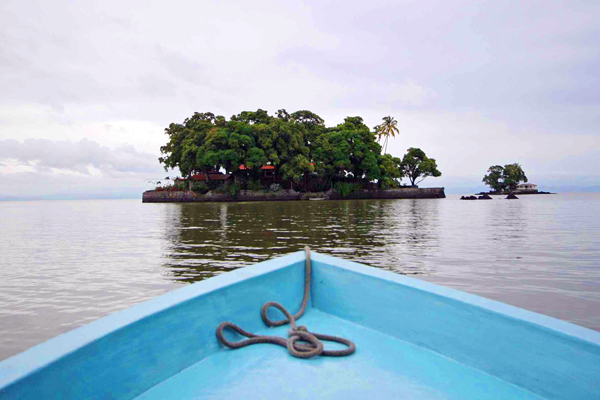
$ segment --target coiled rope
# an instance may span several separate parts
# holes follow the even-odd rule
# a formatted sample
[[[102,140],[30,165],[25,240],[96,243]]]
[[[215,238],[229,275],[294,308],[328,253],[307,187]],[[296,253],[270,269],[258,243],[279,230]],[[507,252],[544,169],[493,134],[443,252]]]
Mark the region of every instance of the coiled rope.
[[[300,309],[296,314],[292,315],[280,304],[276,302],[266,302],[261,309],[261,316],[265,324],[269,327],[278,327],[289,323],[291,327],[288,332],[288,338],[256,335],[246,331],[231,322],[223,322],[217,327],[216,334],[219,342],[228,347],[234,349],[260,343],[271,343],[287,348],[292,356],[300,358],[308,358],[320,355],[338,357],[353,354],[357,348],[353,342],[345,338],[309,332],[305,326],[297,326],[296,322],[305,312],[310,292],[311,273],[310,248],[305,246],[306,258],[304,293]],[[223,333],[227,328],[249,338],[234,342],[226,340]],[[284,314],[286,318],[278,321],[272,321],[267,315],[267,310],[271,307],[275,307]],[[322,341],[328,341],[344,344],[348,348],[341,350],[325,350]]]

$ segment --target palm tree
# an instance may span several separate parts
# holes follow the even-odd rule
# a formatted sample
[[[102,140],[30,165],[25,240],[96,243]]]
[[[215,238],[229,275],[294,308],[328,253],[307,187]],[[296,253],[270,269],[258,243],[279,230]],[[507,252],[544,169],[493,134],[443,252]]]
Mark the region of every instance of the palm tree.
[[[397,127],[397,122],[394,118],[390,116],[383,117],[383,123],[375,127],[376,133],[378,135],[378,139],[381,143],[382,137],[385,137],[383,146],[384,148],[384,155],[386,152],[389,139],[391,135],[394,139],[396,134],[400,133]]]

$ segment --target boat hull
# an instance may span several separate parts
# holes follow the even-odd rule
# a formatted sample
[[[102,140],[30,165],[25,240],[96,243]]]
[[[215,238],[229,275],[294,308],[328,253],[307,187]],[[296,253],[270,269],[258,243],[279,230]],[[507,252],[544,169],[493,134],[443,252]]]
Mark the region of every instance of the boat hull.
[[[215,277],[186,287],[112,315],[60,336],[0,363],[0,399],[79,398],[149,399],[190,398],[364,398],[370,394],[379,398],[512,399],[598,399],[600,392],[600,333],[561,321],[472,295],[313,252],[311,294],[306,314],[299,322],[311,331],[345,337],[356,343],[357,353],[345,358],[319,357],[307,360],[294,359],[281,347],[262,344],[236,350],[224,348],[216,339],[215,329],[222,321],[232,321],[251,332],[286,337],[287,327],[266,329],[260,317],[260,308],[266,301],[278,301],[294,313],[299,306],[303,292],[305,255],[300,252]]]

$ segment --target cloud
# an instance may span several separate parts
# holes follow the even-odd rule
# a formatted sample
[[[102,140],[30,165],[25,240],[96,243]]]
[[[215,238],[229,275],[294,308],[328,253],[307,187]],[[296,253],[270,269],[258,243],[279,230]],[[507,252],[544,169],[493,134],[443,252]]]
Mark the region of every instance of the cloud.
[[[78,141],[57,141],[45,139],[27,139],[20,141],[13,139],[0,140],[0,162],[31,167],[34,172],[67,172],[90,175],[97,171],[105,175],[156,173],[160,168],[156,155],[137,151],[132,145],[125,145],[115,148],[104,147],[94,141],[85,138]]]
[[[0,140],[0,198],[139,198],[144,190],[153,188],[152,181],[159,180],[168,175],[158,162],[156,154],[138,151],[132,144],[126,144],[114,147],[104,146],[87,138],[76,141],[63,140],[33,139],[29,138],[21,141],[13,139]]]
[[[552,110],[599,104],[599,87],[593,84],[600,61],[598,51],[600,6],[597,2],[539,3],[532,1],[482,2],[478,0],[464,0],[457,3],[432,1],[410,2],[371,1],[340,4],[336,2],[201,2],[172,1],[168,4],[131,1],[128,8],[115,1],[75,4],[60,0],[50,3],[6,0],[0,19],[0,102],[45,104],[71,115],[81,105],[110,106],[112,115],[165,123],[198,110],[212,110],[228,116],[241,110],[261,108],[309,108],[323,115],[335,108],[364,109],[419,107],[439,111],[485,108],[492,113],[518,113],[525,108],[537,117]],[[592,130],[595,122],[590,116],[580,129]],[[571,112],[566,118],[574,123],[582,120]]]

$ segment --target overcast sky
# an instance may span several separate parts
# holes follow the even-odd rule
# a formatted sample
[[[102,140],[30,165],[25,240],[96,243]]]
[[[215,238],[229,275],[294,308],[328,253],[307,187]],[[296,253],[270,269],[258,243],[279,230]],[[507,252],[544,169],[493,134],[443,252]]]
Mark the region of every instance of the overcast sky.
[[[426,1],[200,1],[55,1],[1,0],[0,5],[0,196],[73,195],[139,196],[148,178],[163,178],[166,174],[158,164],[159,148],[166,140],[163,130],[170,122],[180,122],[194,112],[209,111],[229,117],[243,110],[309,109],[323,117],[328,125],[340,124],[345,116],[361,115],[371,128],[388,114],[399,120],[400,136],[391,142],[387,151],[400,157],[408,147],[420,147],[437,160],[444,177],[426,180],[423,185],[470,189],[478,187],[489,165],[519,162],[532,182],[548,187],[600,185],[600,1]]]

